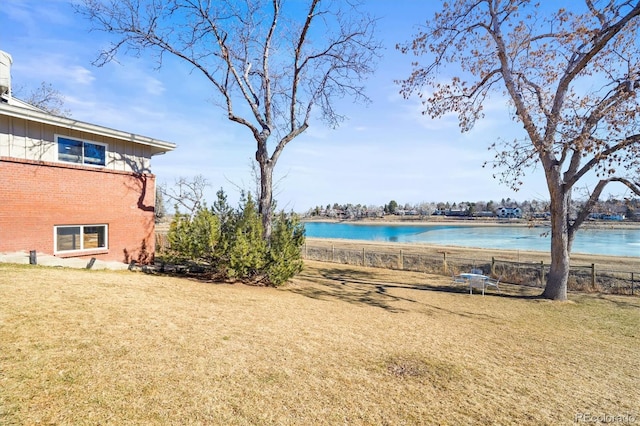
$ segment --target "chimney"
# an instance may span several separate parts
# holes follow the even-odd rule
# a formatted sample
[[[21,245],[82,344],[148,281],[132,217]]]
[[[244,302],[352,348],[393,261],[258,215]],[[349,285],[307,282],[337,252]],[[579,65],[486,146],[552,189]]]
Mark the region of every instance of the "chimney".
[[[0,51],[0,96],[7,94],[9,96],[11,96],[11,71],[12,57],[7,53],[3,51]]]

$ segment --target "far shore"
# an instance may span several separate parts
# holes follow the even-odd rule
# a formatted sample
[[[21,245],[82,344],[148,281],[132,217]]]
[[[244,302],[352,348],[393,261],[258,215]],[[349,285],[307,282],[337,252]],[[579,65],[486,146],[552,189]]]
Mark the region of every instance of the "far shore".
[[[302,222],[339,223],[370,225],[405,226],[409,225],[428,226],[446,225],[453,226],[507,226],[530,227],[550,227],[550,220],[511,219],[489,218],[456,218],[432,216],[386,216],[382,218],[348,219],[324,218],[304,218]],[[598,221],[586,221],[581,225],[580,229],[640,229],[640,221],[608,221],[600,220]]]

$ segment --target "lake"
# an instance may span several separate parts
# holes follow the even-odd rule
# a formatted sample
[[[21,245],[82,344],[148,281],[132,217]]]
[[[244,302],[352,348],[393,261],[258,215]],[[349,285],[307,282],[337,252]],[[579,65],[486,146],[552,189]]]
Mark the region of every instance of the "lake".
[[[550,251],[550,227],[449,225],[398,225],[314,222],[305,222],[306,236],[317,238],[332,238],[386,242],[415,243],[435,245],[520,250]],[[623,256],[640,256],[640,229],[580,229],[577,234],[573,246],[572,253],[578,253]]]

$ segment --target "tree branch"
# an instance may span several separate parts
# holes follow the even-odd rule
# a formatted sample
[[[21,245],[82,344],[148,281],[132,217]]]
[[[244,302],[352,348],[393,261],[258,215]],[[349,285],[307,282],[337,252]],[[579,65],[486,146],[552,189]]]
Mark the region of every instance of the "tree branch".
[[[603,150],[599,153],[595,155],[567,181],[568,187],[571,187],[588,172],[592,170],[596,167],[605,159],[616,153],[621,151],[639,142],[640,142],[640,134],[634,134],[636,135],[631,135],[614,145]]]
[[[600,197],[604,189],[609,183],[616,182],[622,183],[637,195],[640,196],[640,185],[631,181],[629,179],[617,177],[612,177],[614,178],[604,179],[599,181],[580,211],[577,216],[575,221],[569,226],[569,234],[571,239],[572,237],[581,225],[588,217],[593,208]]]

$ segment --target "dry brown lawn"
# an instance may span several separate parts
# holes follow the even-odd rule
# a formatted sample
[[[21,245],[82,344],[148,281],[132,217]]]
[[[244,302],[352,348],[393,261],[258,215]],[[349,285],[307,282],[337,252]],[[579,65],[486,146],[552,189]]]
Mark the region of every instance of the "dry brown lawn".
[[[567,304],[534,299],[529,289],[503,285],[500,292],[490,290],[485,297],[451,286],[443,276],[307,262],[304,272],[285,288],[277,289],[210,283],[187,279],[128,272],[111,272],[0,265],[0,425],[74,424],[390,424],[571,424],[584,412],[592,416],[622,416],[640,423],[640,301],[639,297],[572,294]]]

